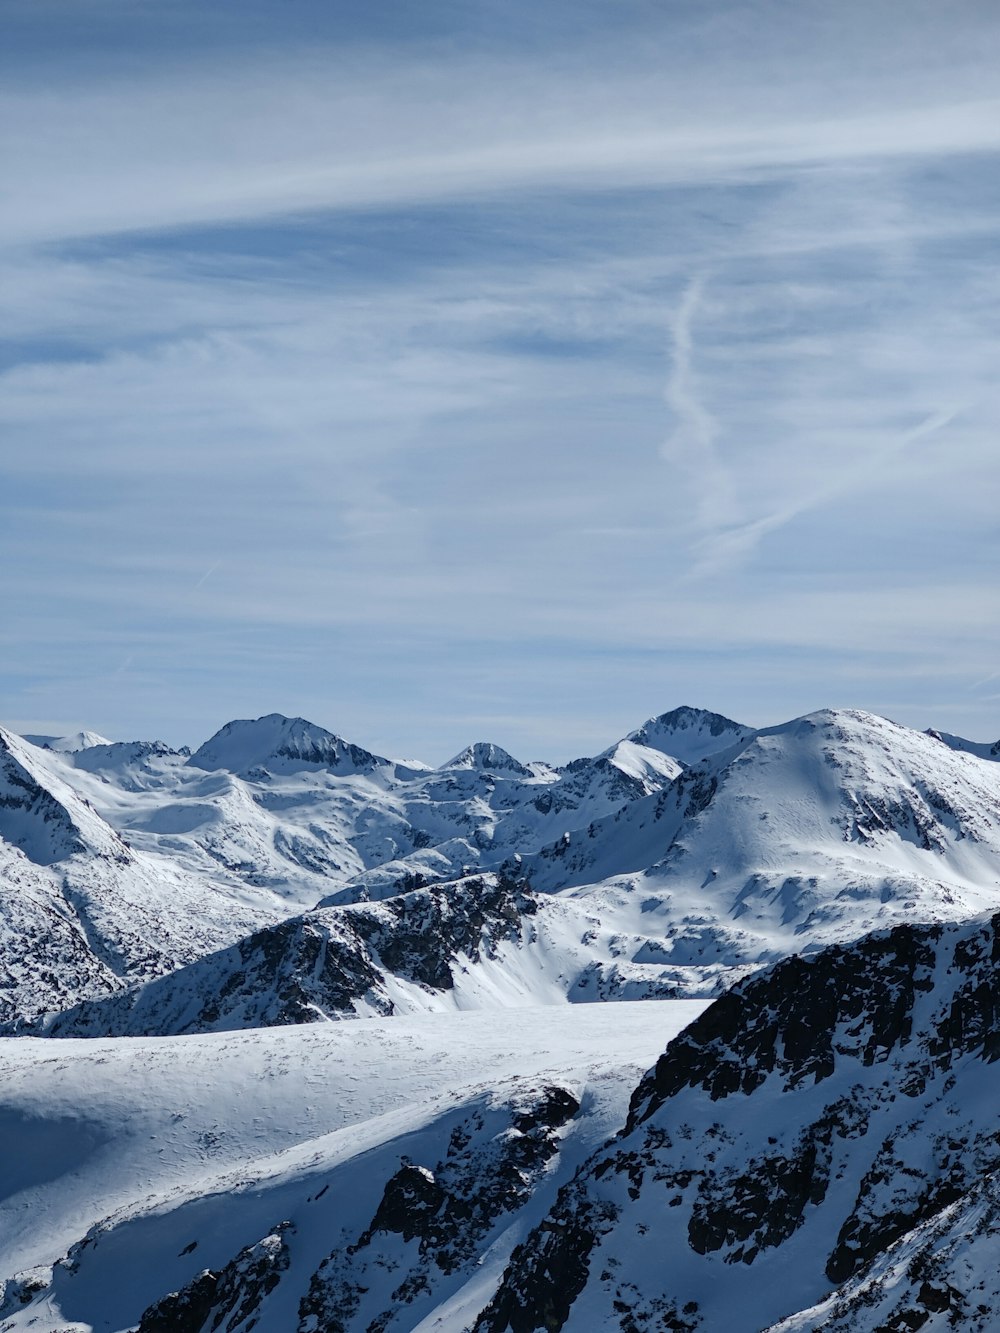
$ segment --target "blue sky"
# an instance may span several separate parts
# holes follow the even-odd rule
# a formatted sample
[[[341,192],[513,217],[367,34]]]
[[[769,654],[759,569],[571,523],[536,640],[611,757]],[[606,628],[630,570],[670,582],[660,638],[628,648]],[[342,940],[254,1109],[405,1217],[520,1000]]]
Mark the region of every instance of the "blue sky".
[[[1,717],[12,727],[197,743],[230,717],[298,712],[377,750],[440,761],[474,738],[494,739],[521,756],[560,759],[601,748],[651,714],[689,701],[762,726],[823,705],[852,705],[985,740],[1000,735],[998,531],[1000,384],[1000,10],[991,3],[523,3],[136,3],[131,0],[4,0],[0,108],[7,197],[0,217]]]

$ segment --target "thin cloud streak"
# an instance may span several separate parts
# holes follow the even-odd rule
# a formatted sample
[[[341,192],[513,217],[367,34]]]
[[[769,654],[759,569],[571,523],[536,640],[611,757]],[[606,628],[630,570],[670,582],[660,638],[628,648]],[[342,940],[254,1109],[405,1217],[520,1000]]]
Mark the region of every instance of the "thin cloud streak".
[[[122,80],[43,94],[15,85],[0,99],[0,120],[11,140],[4,150],[11,201],[0,234],[11,245],[140,231],[265,220],[303,212],[406,208],[517,191],[614,190],[781,178],[806,167],[1000,151],[1000,98],[970,96],[960,81],[919,94],[901,74],[891,86],[855,85],[847,114],[834,86],[825,100],[793,78],[763,97],[759,85],[738,78],[712,103],[690,72],[635,69],[595,74],[593,68],[535,68],[530,61],[447,60],[422,66],[384,59],[353,74],[330,52],[327,68],[317,55],[306,68],[275,65],[205,75],[172,69],[139,83]]]
[[[800,495],[784,507],[746,523],[730,526],[719,524],[700,538],[695,548],[696,559],[690,575],[696,579],[732,570],[741,562],[750,557],[762,539],[811,511],[837,503],[882,474],[892,479],[890,470],[910,445],[947,427],[959,415],[956,408],[930,414],[914,428],[884,442],[873,441],[870,457],[852,468],[840,468],[817,489]]]
[[[676,419],[675,429],[661,447],[662,456],[671,467],[671,479],[696,496],[695,525],[702,530],[716,531],[735,521],[738,512],[730,476],[723,464],[716,447],[718,425],[703,402],[692,361],[694,349],[693,327],[702,298],[704,279],[699,275],[688,283],[671,320],[672,364],[665,391],[666,401]]]
[[[281,709],[316,716],[381,749],[433,754],[451,718],[495,720],[523,740],[592,718],[607,742],[651,713],[685,700],[764,722],[831,701],[894,709],[902,720],[985,736],[999,732],[987,682],[1000,653],[995,544],[1000,343],[994,239],[1000,215],[1000,108],[994,88],[999,17],[957,0],[961,19],[917,3],[905,29],[866,2],[824,8],[752,0],[744,6],[622,6],[645,29],[624,43],[610,27],[551,21],[551,49],[461,40],[290,52],[277,23],[260,45],[168,56],[130,50],[133,74],[11,70],[0,125],[10,135],[0,416],[5,438],[0,531],[8,653],[0,713],[66,717],[116,736],[162,730],[187,742],[233,715]],[[133,652],[125,691],[112,673]],[[440,757],[475,738],[454,734]]]

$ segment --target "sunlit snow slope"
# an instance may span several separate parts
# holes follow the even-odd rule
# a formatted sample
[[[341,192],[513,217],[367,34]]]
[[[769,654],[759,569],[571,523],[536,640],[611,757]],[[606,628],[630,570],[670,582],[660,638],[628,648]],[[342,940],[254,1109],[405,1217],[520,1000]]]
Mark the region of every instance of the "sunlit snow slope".
[[[36,1269],[6,1284],[2,1329],[132,1329],[149,1306],[209,1269],[220,1273],[246,1247],[278,1235],[277,1285],[265,1295],[244,1270],[239,1298],[251,1297],[243,1318],[228,1327],[289,1331],[300,1328],[300,1304],[309,1294],[347,1318],[356,1287],[365,1287],[347,1326],[361,1330],[378,1314],[388,1317],[384,1329],[414,1328],[422,1314],[452,1312],[439,1327],[457,1329],[488,1300],[513,1245],[554,1199],[558,1186],[624,1119],[631,1087],[667,1040],[705,1007],[697,1001],[556,1010],[514,1009],[498,1025],[492,1014],[457,1014],[143,1042],[0,1042],[0,1113],[5,1149],[0,1166],[0,1275]],[[427,1229],[414,1185],[438,1199],[437,1229]],[[322,1269],[332,1251],[361,1243],[356,1253]]]

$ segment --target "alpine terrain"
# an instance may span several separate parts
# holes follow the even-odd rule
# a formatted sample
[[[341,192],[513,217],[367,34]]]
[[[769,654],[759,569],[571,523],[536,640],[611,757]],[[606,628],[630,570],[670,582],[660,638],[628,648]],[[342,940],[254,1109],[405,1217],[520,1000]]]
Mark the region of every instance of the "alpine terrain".
[[[596,755],[558,765],[515,757],[492,741],[476,741],[440,767],[381,756],[299,717],[231,721],[193,751],[143,739],[0,735],[0,1330],[52,1333],[529,1333],[533,1330],[737,1333],[1000,1328],[1000,744],[908,729],[864,711],[826,710],[761,730],[688,706],[652,718]]]

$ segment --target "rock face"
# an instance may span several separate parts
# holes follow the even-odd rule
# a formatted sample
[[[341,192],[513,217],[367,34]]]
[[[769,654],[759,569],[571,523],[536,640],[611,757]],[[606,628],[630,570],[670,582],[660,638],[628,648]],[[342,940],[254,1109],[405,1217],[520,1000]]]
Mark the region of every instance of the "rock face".
[[[754,730],[721,715],[703,709],[683,706],[649,719],[627,737],[629,741],[662,751],[676,759],[685,767],[697,763],[713,754],[749,740],[754,734]]]
[[[953,1227],[948,1209],[976,1207],[976,1190],[1000,1168],[1000,1136],[994,1110],[1000,1090],[1000,916],[965,926],[902,927],[805,960],[794,958],[723,996],[673,1042],[635,1091],[625,1131],[563,1190],[554,1210],[514,1254],[499,1291],[476,1325],[477,1333],[539,1329],[721,1328],[755,1333],[879,1265],[895,1244],[933,1223],[938,1233],[922,1232],[928,1254]],[[925,1267],[924,1313],[936,1302],[975,1303],[975,1292],[954,1279],[948,1258]]]
[[[547,1085],[508,1102],[500,1100],[476,1108],[453,1127],[445,1156],[429,1168],[406,1159],[388,1183],[369,1227],[351,1243],[333,1252],[318,1268],[300,1305],[299,1333],[344,1333],[358,1329],[410,1328],[431,1305],[436,1287],[453,1275],[472,1267],[486,1248],[498,1222],[524,1205],[559,1147],[559,1131],[581,1109],[573,1091],[558,1085]]]
[[[419,889],[382,903],[314,912],[262,930],[163,978],[105,999],[82,1002],[58,1015],[32,1023],[15,1024],[9,1032],[55,1036],[171,1035],[312,1022],[326,1018],[393,1013],[392,983],[400,981],[430,992],[451,990],[457,957],[474,962],[491,953],[502,940],[517,936],[537,910],[537,902],[522,884],[502,877],[475,878],[443,888]]]
[[[996,1259],[1000,1238],[1000,1179],[994,1171],[975,1184],[967,1194],[904,1237],[823,1302],[774,1326],[774,1333],[875,1333],[957,1327],[969,1333],[991,1333],[997,1326],[1000,1303],[1000,1273]]]
[[[285,1221],[254,1245],[246,1247],[227,1265],[219,1271],[205,1269],[188,1285],[179,1292],[170,1293],[145,1311],[139,1323],[137,1333],[200,1333],[204,1329],[225,1329],[227,1333],[249,1333],[260,1325],[260,1305],[278,1283],[289,1266],[289,1253],[285,1234],[292,1228]]]

